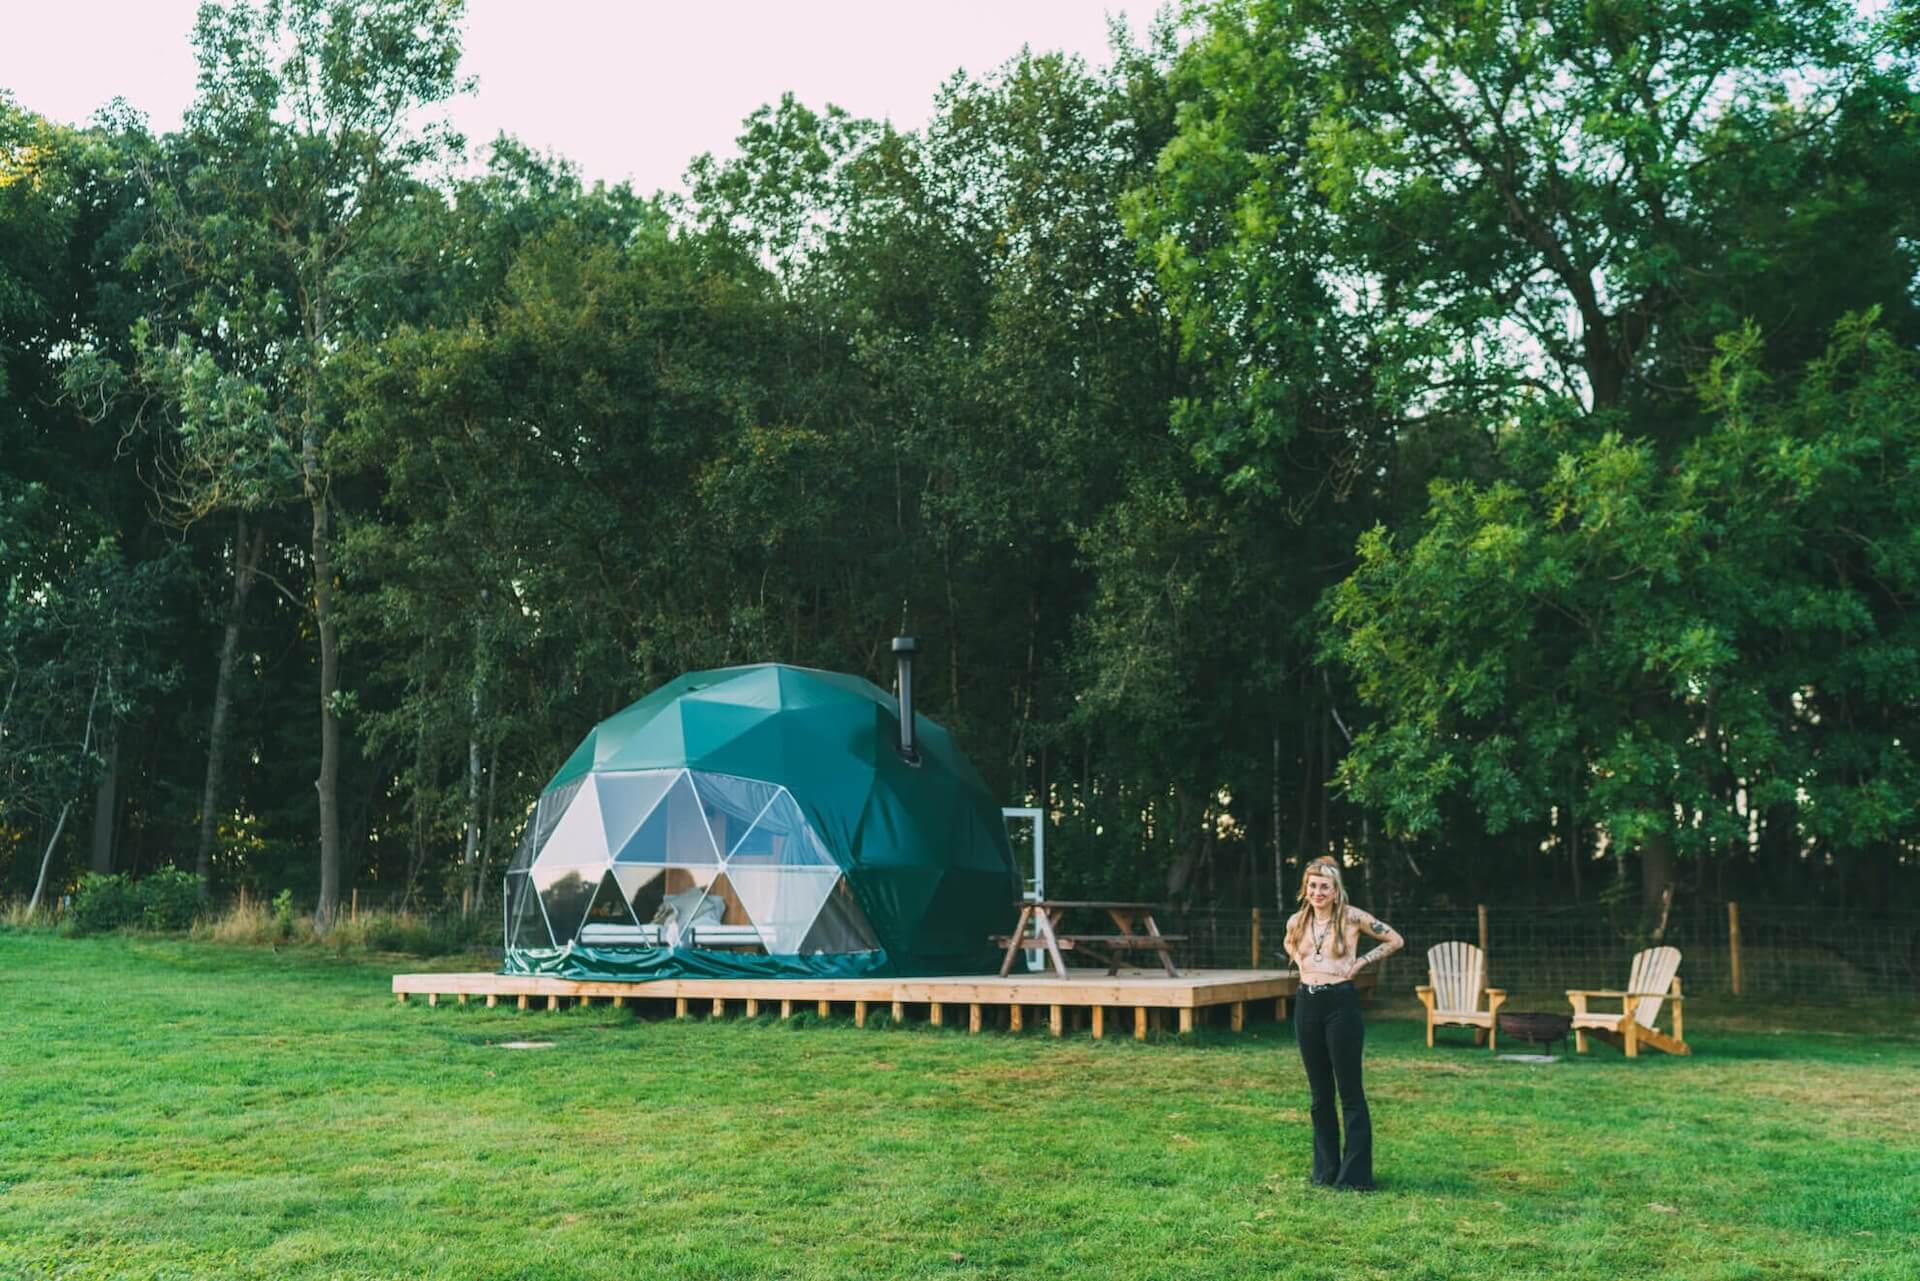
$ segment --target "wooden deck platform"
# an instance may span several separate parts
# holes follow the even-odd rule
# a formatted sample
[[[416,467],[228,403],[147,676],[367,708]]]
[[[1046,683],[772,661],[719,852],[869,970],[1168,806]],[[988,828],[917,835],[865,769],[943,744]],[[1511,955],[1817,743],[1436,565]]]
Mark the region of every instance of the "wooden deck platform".
[[[423,995],[430,1006],[449,996],[463,1003],[482,997],[490,1008],[510,999],[520,1009],[602,1001],[618,1008],[670,1001],[674,1016],[684,1018],[697,1009],[719,1018],[734,1009],[749,1017],[777,1013],[784,1018],[809,1007],[825,1018],[840,1009],[863,1027],[874,1009],[885,1009],[896,1024],[921,1015],[935,1027],[964,1017],[971,1032],[990,1024],[1021,1032],[1031,1012],[1055,1037],[1086,1025],[1096,1039],[1105,1035],[1110,1018],[1131,1016],[1133,1035],[1144,1040],[1150,1029],[1164,1027],[1172,1010],[1180,1033],[1190,1032],[1214,1010],[1222,1011],[1227,1026],[1241,1030],[1250,1004],[1272,1001],[1274,1017],[1284,1018],[1298,982],[1293,971],[1267,970],[1190,971],[1172,978],[1159,971],[1125,970],[1111,976],[1099,969],[1059,976],[1050,972],[905,978],[811,979],[666,978],[640,982],[569,979],[484,973],[406,974],[393,976],[392,989],[400,1001]]]

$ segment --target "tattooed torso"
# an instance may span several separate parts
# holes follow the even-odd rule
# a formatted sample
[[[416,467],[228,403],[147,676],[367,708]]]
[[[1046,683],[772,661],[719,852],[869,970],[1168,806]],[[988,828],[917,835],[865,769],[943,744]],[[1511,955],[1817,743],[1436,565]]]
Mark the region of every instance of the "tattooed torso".
[[[1288,950],[1303,983],[1330,983],[1352,978],[1368,965],[1376,963],[1402,946],[1404,940],[1391,926],[1363,910],[1348,906],[1344,944],[1336,953],[1333,939],[1325,933],[1330,927],[1312,919],[1310,913],[1304,920],[1298,916],[1290,924]],[[1377,946],[1363,953],[1358,946],[1362,934],[1379,942]]]

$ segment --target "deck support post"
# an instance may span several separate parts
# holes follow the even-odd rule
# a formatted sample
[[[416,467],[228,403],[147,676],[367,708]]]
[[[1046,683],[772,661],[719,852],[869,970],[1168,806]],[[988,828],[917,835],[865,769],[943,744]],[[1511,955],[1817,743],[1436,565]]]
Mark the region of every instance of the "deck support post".
[[[868,1002],[864,1000],[855,1000],[854,1005],[854,1018],[855,1026],[863,1029],[866,1025],[868,1007]]]
[[[547,1009],[551,1012],[560,1010],[560,997],[556,994],[550,994],[547,999]]]
[[[944,1026],[943,1005],[938,1002],[932,1002],[929,1007],[929,1021],[932,1026],[939,1027]]]
[[[1009,1032],[1018,1034],[1023,1030],[1024,1016],[1024,1006],[1017,1002],[1009,1006]]]
[[[1063,1007],[1057,1003],[1049,1006],[1049,1029],[1052,1036],[1057,1038],[1062,1036],[1064,1030]]]
[[[687,998],[678,996],[675,1000],[675,1018],[680,1019],[684,1019],[688,1017],[689,1009],[689,1003]]]
[[[517,996],[517,1008],[522,1011],[529,1009],[529,994],[522,993]]]
[[[982,1005],[978,1003],[971,1003],[969,1009],[969,1033],[978,1034],[982,1030],[983,1010]]]
[[[780,1019],[786,1020],[791,1018],[793,1010],[793,1003],[791,999],[783,999],[781,1003]]]
[[[757,1017],[759,1012],[759,999],[750,997],[745,1000],[745,1016],[749,1018]]]
[[[1148,1012],[1146,1007],[1135,1007],[1134,1014],[1134,1038],[1139,1041],[1147,1040],[1148,1026]]]
[[[1179,1032],[1183,1035],[1190,1035],[1194,1030],[1194,1010],[1189,1007],[1179,1009]]]
[[[1245,1019],[1245,1001],[1235,1001],[1230,1005],[1231,1019],[1231,1029],[1238,1033],[1244,1029]]]
[[[717,997],[712,1000],[711,1017],[716,1019],[724,1018],[726,1011],[726,999]]]
[[[497,1007],[498,995],[494,993],[488,993],[486,999],[486,1005],[489,1009]]]
[[[1097,1005],[1092,1007],[1091,1022],[1091,1036],[1097,1040],[1104,1038],[1104,1007]]]
[[[817,1012],[819,1017],[824,1019],[831,1016],[831,1002],[827,1000],[820,1000],[817,1004]]]
[[[891,1023],[896,1026],[904,1024],[905,1020],[905,1004],[901,1001],[896,999],[891,1002]]]

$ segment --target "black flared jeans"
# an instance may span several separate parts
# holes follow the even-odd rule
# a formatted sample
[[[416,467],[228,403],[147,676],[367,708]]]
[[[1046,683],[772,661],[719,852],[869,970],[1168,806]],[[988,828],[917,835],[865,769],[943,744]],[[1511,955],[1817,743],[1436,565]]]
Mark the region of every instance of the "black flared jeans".
[[[1371,1122],[1363,1087],[1361,1063],[1365,1034],[1357,991],[1349,981],[1315,993],[1302,987],[1297,995],[1294,1018],[1297,1041],[1310,1086],[1313,1138],[1312,1183],[1367,1191],[1373,1187]],[[1336,1120],[1336,1089],[1343,1118]],[[1341,1119],[1344,1123],[1345,1147],[1342,1151]]]

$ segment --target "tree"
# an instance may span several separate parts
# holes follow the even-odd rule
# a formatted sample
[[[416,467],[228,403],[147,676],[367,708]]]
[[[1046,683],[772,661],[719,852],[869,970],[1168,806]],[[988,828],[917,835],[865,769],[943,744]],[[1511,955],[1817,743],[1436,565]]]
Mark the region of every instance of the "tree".
[[[1361,730],[1341,778],[1403,833],[1436,833],[1449,795],[1465,796],[1494,833],[1527,824],[1586,857],[1581,831],[1598,830],[1616,851],[1668,846],[1703,863],[1757,869],[1768,853],[1775,871],[1834,863],[1829,888],[1877,896],[1920,820],[1920,772],[1906,746],[1918,728],[1920,564],[1912,547],[1920,447],[1920,363],[1868,318],[1842,322],[1827,353],[1784,389],[1771,388],[1761,369],[1761,336],[1751,328],[1725,341],[1704,385],[1704,406],[1715,419],[1667,468],[1652,445],[1613,434],[1525,452],[1527,468],[1495,483],[1438,482],[1417,535],[1377,529],[1362,540],[1360,568],[1331,594],[1328,652],[1352,668],[1380,721]],[[1651,867],[1642,884],[1653,908],[1666,881]]]
[[[270,0],[265,4],[202,5],[194,38],[201,79],[183,134],[154,178],[156,224],[147,246],[176,288],[176,308],[152,315],[143,334],[142,379],[167,398],[178,424],[169,498],[182,515],[194,519],[221,510],[256,511],[297,500],[311,515],[307,551],[312,618],[319,651],[318,918],[329,920],[338,904],[341,869],[339,793],[342,713],[334,547],[335,498],[328,449],[341,415],[335,372],[342,353],[406,316],[402,274],[414,256],[404,238],[412,205],[437,199],[420,185],[420,175],[456,150],[459,140],[422,112],[459,92],[459,0]],[[250,574],[249,541],[243,524],[232,556],[236,575]]]
[[[1382,527],[1366,556],[1421,508],[1431,479],[1482,502],[1503,474],[1530,492],[1541,480],[1515,453],[1596,450],[1610,429],[1622,454],[1593,453],[1594,483],[1625,456],[1654,476],[1708,423],[1690,388],[1711,364],[1715,336],[1751,317],[1761,326],[1763,367],[1787,371],[1811,358],[1843,312],[1873,306],[1904,342],[1920,334],[1911,288],[1920,177],[1920,118],[1912,110],[1911,14],[1897,6],[1870,17],[1848,4],[1510,2],[1485,7],[1319,0],[1238,0],[1201,9],[1171,73],[1180,128],[1129,207],[1129,226],[1153,258],[1196,371],[1196,390],[1176,404],[1173,425],[1197,462],[1230,493],[1271,495],[1298,522],[1309,549],[1279,567],[1278,589],[1305,606],[1355,568],[1351,550],[1367,528]],[[1619,733],[1656,732],[1628,703],[1613,704]],[[1652,881],[1669,855],[1650,826]]]

